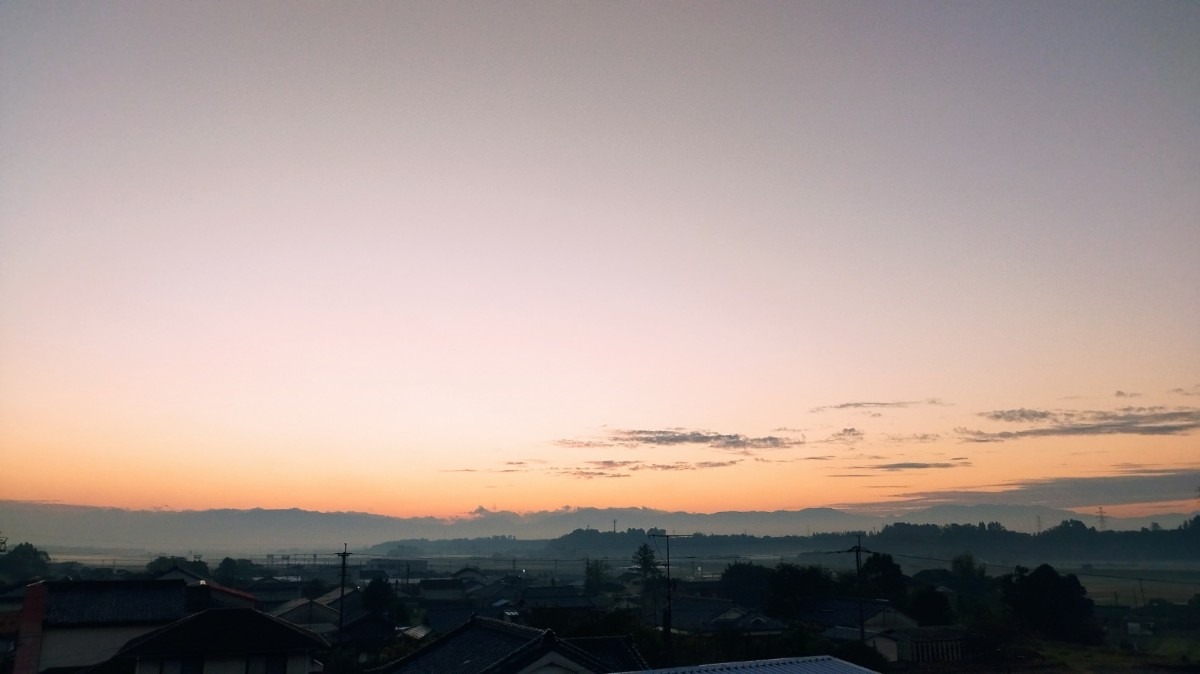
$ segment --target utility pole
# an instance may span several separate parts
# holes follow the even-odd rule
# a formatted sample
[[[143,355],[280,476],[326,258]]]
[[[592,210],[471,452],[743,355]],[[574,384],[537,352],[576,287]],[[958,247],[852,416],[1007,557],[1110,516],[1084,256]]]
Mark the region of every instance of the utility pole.
[[[863,602],[863,594],[865,590],[865,586],[861,564],[861,554],[864,552],[870,553],[871,551],[862,547],[861,542],[861,533],[857,537],[857,544],[848,550],[838,552],[855,552],[856,572],[859,587],[858,592],[859,629],[860,639],[865,642],[865,622]]]
[[[672,635],[672,608],[673,590],[671,574],[670,543],[670,538],[689,537],[691,535],[664,534],[649,534],[654,538],[663,538],[666,542],[666,582],[667,588],[666,605],[663,611],[663,642],[668,666],[673,664]]]
[[[861,563],[861,553],[863,549],[861,545],[861,535],[857,535],[857,543],[855,547],[856,571],[859,584],[858,611],[859,609],[859,625],[860,641],[865,642],[865,627],[864,612],[862,598],[864,587]]]
[[[1100,530],[1103,533],[1106,529],[1106,515],[1103,507],[1101,505],[1098,510],[1098,514]]]
[[[339,643],[343,641],[344,616],[345,612],[345,605],[344,601],[347,570],[347,558],[354,553],[348,553],[348,544],[344,543],[344,550],[340,553],[336,553],[341,559],[340,584],[339,614],[338,619],[338,639]]]

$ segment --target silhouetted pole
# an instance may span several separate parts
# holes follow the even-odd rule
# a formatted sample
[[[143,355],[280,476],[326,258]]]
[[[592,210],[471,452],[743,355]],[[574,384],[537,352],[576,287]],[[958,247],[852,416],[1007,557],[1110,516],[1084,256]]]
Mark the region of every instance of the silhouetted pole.
[[[338,640],[340,644],[343,640],[344,636],[343,634],[345,606],[344,602],[347,567],[347,558],[354,553],[348,553],[348,544],[344,544],[344,550],[340,553],[336,553],[341,559],[340,584],[339,614],[338,629]]]
[[[864,590],[864,585],[861,564],[861,554],[862,550],[861,541],[861,535],[857,535],[857,543],[854,549],[856,557],[856,570],[859,587],[858,598],[859,625],[860,641],[865,642],[865,625],[862,595]]]
[[[667,595],[666,605],[663,611],[663,641],[667,664],[673,664],[672,624],[672,610],[673,606],[670,552],[670,539],[681,535],[669,534],[651,534],[652,537],[660,537],[666,539],[666,563],[667,571],[666,575]],[[683,535],[684,538],[691,535]]]

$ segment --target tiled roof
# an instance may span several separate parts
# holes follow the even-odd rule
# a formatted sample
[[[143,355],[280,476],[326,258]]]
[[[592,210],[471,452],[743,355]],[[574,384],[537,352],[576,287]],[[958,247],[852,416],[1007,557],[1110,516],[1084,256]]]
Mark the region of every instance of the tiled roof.
[[[487,618],[474,617],[469,621],[420,650],[404,658],[369,671],[373,674],[506,674],[519,671],[534,660],[551,652],[577,663],[589,672],[605,672],[612,671],[604,663],[579,648],[558,639],[552,631],[511,624]]]
[[[924,641],[964,640],[967,636],[967,629],[956,626],[927,626],[923,627],[892,629],[885,631],[880,635],[899,641],[917,642]]]
[[[859,608],[861,603],[857,599],[834,599],[817,600],[803,609],[798,617],[800,621],[829,627],[838,626],[857,626],[860,618]],[[863,620],[869,620],[876,615],[890,607],[887,601],[864,598],[861,602]]]
[[[648,670],[640,670],[644,673],[665,674],[878,674],[873,670],[867,669],[830,656],[803,657],[711,664]],[[630,670],[627,674],[633,674],[636,670]]]
[[[420,581],[419,586],[422,590],[464,590],[464,584],[461,578],[441,578],[437,579],[424,579]]]
[[[253,609],[243,608],[215,608],[191,615],[129,642],[118,652],[118,657],[181,656],[226,654],[230,655],[309,652],[329,647],[327,643],[316,634],[285,621]]]
[[[688,632],[701,633],[728,630],[744,632],[783,632],[787,625],[760,612],[742,607],[731,600],[703,597],[681,596],[675,598],[672,603],[672,628]]]
[[[45,583],[48,595],[44,623],[58,626],[124,623],[163,623],[175,620],[186,614],[186,584],[183,580],[143,581],[120,580],[116,581],[50,581]]]
[[[606,666],[606,671],[619,671],[648,669],[648,665],[636,647],[631,637],[627,636],[620,637],[580,637],[563,639],[567,643],[584,651]]]
[[[475,608],[456,606],[430,606],[425,609],[425,623],[439,633],[447,633],[469,621],[472,615],[476,612]]]
[[[596,607],[592,599],[584,595],[575,588],[567,586],[559,586],[555,587],[527,587],[521,595],[521,600],[527,608],[585,609],[592,609]]]
[[[338,587],[315,599],[316,602],[324,605],[337,607],[336,605],[342,601],[343,593],[342,588]],[[344,592],[344,597],[349,602],[361,602],[361,594],[357,587],[347,587]]]

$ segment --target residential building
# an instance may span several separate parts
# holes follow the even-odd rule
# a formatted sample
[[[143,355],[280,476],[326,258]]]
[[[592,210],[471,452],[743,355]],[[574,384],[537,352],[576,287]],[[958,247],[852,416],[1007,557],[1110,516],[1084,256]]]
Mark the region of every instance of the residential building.
[[[317,635],[285,621],[253,609],[241,608],[217,608],[190,615],[171,624],[130,641],[103,668],[104,674],[162,674],[167,671],[182,674],[308,674],[318,668],[313,656],[328,649],[328,643]]]
[[[118,581],[44,581],[27,586],[19,620],[17,645],[14,657],[14,674],[36,674],[50,669],[86,667],[100,663],[111,657],[127,642],[181,618],[186,614],[186,583],[182,580]]]
[[[552,630],[534,628],[476,616],[415,653],[372,670],[368,674],[475,674],[486,671],[490,674],[604,674],[616,671],[640,671],[646,669],[646,664],[630,640],[617,638],[568,640],[559,639]]]

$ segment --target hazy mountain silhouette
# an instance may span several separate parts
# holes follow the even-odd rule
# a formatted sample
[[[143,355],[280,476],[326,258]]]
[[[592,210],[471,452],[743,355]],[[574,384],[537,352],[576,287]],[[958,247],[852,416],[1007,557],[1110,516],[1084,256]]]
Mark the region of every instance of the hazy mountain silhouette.
[[[231,552],[331,550],[345,543],[360,548],[394,540],[471,538],[501,536],[525,540],[556,538],[577,529],[613,530],[640,529],[659,528],[675,533],[738,534],[777,536],[879,529],[892,522],[927,524],[998,522],[1015,531],[1035,532],[1039,515],[1044,529],[1068,519],[1078,519],[1090,526],[1098,526],[1097,517],[1036,506],[939,506],[894,517],[868,516],[827,508],[764,512],[734,511],[707,514],[665,511],[646,508],[572,508],[526,513],[480,509],[452,520],[429,517],[400,518],[357,512],[319,512],[296,509],[221,509],[190,511],[139,510],[0,500],[0,530],[12,543],[30,541],[45,549],[83,548],[159,552],[196,552],[210,556]],[[1149,528],[1151,518],[1126,519],[1107,517],[1106,526],[1112,530]],[[1188,515],[1164,513],[1152,519],[1165,528],[1177,527]]]

